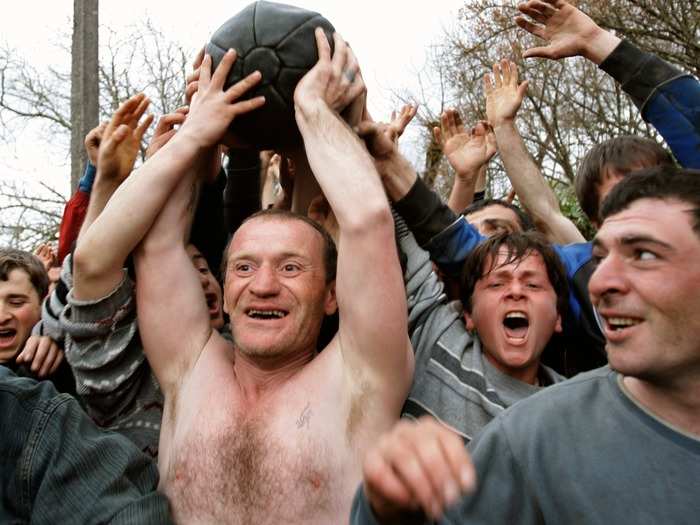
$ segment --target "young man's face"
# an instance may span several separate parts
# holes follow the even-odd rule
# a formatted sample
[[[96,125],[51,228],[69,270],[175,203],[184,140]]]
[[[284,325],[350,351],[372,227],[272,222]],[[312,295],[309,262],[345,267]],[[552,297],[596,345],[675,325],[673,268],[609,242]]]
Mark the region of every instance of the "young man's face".
[[[606,337],[608,358],[611,366],[622,374],[659,383],[693,374],[697,377],[700,372],[700,252],[700,239],[691,226],[690,204],[674,200],[642,199],[635,202],[627,209],[605,219],[594,241],[593,257],[600,261],[588,284],[592,301],[602,318]]]
[[[322,237],[313,227],[299,220],[262,217],[248,221],[236,232],[229,249],[225,287],[226,310],[230,316],[234,341],[243,354],[263,358],[272,358],[315,350],[315,344],[324,316],[336,310],[334,283],[326,284]]]
[[[222,296],[222,290],[216,278],[212,273],[205,258],[194,245],[189,244],[186,249],[192,261],[193,265],[198,272],[208,309],[212,328],[220,329],[224,326]]]
[[[39,321],[41,314],[41,301],[33,285],[27,272],[17,267],[10,272],[6,281],[0,280],[0,363],[10,362],[21,351],[35,324]]]
[[[483,236],[490,237],[502,233],[522,232],[522,228],[516,214],[512,209],[496,204],[492,204],[469,214],[465,216],[468,222],[474,226]]]
[[[490,272],[477,281],[472,297],[472,312],[466,315],[468,330],[476,330],[482,343],[485,355],[493,365],[503,372],[518,379],[525,380],[536,376],[540,355],[555,332],[561,332],[561,319],[557,309],[557,295],[549,279],[543,257],[535,251],[518,261],[503,266],[507,254],[505,246],[499,254],[498,260]],[[492,267],[492,261],[488,258],[484,265],[484,272]]]

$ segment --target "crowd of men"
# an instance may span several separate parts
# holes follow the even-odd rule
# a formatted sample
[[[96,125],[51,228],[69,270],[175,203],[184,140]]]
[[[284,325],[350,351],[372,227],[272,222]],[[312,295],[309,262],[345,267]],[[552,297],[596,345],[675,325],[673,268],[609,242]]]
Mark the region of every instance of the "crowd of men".
[[[700,83],[695,78],[606,30],[565,0],[529,0],[519,6],[518,26],[543,40],[543,46],[525,50],[524,59],[584,57],[616,80],[671,150],[643,137],[622,136],[594,146],[580,163],[575,183],[577,199],[598,233],[589,242],[565,215],[519,135],[516,119],[528,87],[512,61],[500,60],[484,78],[485,119],[466,130],[457,111],[447,109],[434,133],[456,175],[447,203],[429,188],[398,149],[398,139],[417,111],[408,105],[389,123],[375,122],[366,111],[366,91],[354,52],[338,34],[314,33],[319,60],[294,88],[294,114],[302,142],[271,154],[239,148],[246,141],[229,133],[231,122],[264,106],[265,98],[247,96],[263,78],[258,70],[228,86],[237,53],[229,49],[215,69],[209,54],[199,54],[183,95],[188,105],[160,118],[141,167],[133,167],[152,117],[142,93],[123,102],[111,118],[85,137],[89,162],[79,188],[65,209],[57,254],[45,245],[34,254],[0,247],[0,402],[3,523],[291,523],[295,524],[526,523],[697,523],[700,507],[695,483],[700,477],[700,203]],[[498,152],[518,201],[485,198],[486,166]],[[300,208],[294,196],[308,167],[322,193]]]

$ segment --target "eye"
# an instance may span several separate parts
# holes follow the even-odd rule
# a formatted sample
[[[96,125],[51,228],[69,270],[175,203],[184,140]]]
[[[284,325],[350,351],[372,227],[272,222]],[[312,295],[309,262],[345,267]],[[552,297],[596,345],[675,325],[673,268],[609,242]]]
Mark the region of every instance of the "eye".
[[[236,272],[242,274],[246,274],[252,272],[252,267],[253,266],[248,263],[236,263],[235,268]]]
[[[634,252],[635,259],[642,261],[646,261],[655,260],[659,258],[655,253],[648,250],[643,249],[639,249]]]
[[[291,273],[299,271],[301,268],[298,264],[294,263],[285,263],[282,267],[283,272],[287,273]]]
[[[492,289],[496,289],[501,287],[502,285],[502,283],[497,281],[496,281],[489,283],[487,286],[487,288]]]
[[[536,290],[541,288],[541,286],[537,283],[532,282],[526,284],[526,287],[530,289],[534,289]]]
[[[198,267],[198,272],[205,275],[209,274],[209,269],[206,267],[200,267],[199,269]]]
[[[16,307],[20,307],[26,304],[26,300],[22,299],[11,299],[9,302],[10,305]]]

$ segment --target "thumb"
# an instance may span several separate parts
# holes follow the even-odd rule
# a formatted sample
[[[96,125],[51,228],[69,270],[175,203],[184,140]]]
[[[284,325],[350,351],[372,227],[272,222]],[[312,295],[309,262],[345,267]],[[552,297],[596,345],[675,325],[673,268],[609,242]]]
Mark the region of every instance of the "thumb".
[[[525,80],[518,86],[517,90],[518,98],[523,99],[527,91],[528,86],[528,82],[529,81]]]
[[[543,46],[541,47],[536,47],[528,49],[523,52],[523,58],[540,58],[555,59],[559,58],[555,54],[554,50],[548,46]]]

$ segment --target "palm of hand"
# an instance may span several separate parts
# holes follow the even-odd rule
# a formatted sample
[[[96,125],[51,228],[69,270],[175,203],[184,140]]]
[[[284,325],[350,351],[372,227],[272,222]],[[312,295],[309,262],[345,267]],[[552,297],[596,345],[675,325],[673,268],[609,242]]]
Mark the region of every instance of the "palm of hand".
[[[488,120],[495,126],[501,123],[505,120],[514,118],[522,102],[517,91],[517,86],[505,85],[498,88],[494,88],[492,92],[487,94],[486,101],[486,109]]]
[[[544,28],[543,37],[549,42],[548,46],[554,54],[553,58],[557,59],[572,56],[578,54],[583,44],[581,35],[585,33],[586,27],[587,17],[575,9],[571,6],[566,6],[549,18]]]
[[[487,162],[494,153],[489,153],[489,148],[486,140],[484,136],[475,135],[471,136],[463,132],[453,136],[446,141],[444,147],[444,152],[454,170],[459,173],[471,171],[477,169]]]

